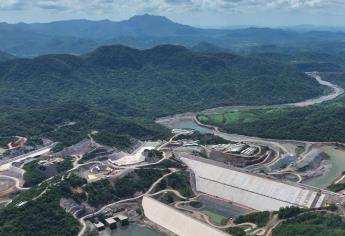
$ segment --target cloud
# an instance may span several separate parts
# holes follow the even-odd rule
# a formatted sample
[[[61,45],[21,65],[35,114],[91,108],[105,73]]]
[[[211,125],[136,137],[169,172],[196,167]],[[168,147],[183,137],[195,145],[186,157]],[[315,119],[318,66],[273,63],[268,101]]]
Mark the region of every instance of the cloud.
[[[68,5],[65,1],[47,0],[42,0],[34,2],[34,6],[38,8],[44,9],[57,10],[66,10],[70,8],[72,6],[68,6]]]
[[[27,2],[20,0],[0,0],[0,10],[20,10],[25,8],[27,4]]]
[[[208,11],[225,12],[230,10],[245,11],[257,11],[277,9],[277,10],[292,9],[317,9],[331,7],[342,4],[343,0],[0,0],[0,10],[23,10],[38,9],[58,11],[71,11],[86,12],[92,14],[94,13],[109,12],[113,11],[115,15],[118,12],[127,12],[133,14],[143,13],[148,10],[151,13],[156,13],[163,14],[169,12],[177,12],[177,13],[193,11]]]

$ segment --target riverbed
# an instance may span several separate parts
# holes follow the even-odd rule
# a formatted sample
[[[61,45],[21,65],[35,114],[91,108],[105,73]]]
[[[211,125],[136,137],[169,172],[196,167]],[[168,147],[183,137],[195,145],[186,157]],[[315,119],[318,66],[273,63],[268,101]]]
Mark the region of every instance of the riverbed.
[[[223,113],[227,112],[236,111],[241,111],[261,109],[285,108],[294,107],[303,107],[310,106],[318,104],[335,99],[341,95],[345,93],[344,89],[336,85],[324,80],[316,73],[307,73],[309,74],[311,78],[315,79],[318,83],[324,86],[329,87],[332,91],[330,94],[315,98],[308,99],[304,101],[294,103],[282,104],[270,105],[248,106],[227,106],[214,108],[205,110],[199,113],[206,114]]]
[[[105,232],[101,233],[102,236],[163,236],[163,234],[161,234],[147,227],[145,227],[133,224],[131,224],[127,226],[121,226],[116,229],[110,231],[108,228]]]
[[[172,129],[176,128],[181,129],[193,129],[201,133],[211,133],[227,140],[238,142],[245,141],[247,142],[260,143],[268,146],[275,150],[282,150],[289,155],[293,156],[296,155],[297,143],[304,144],[312,143],[294,140],[289,141],[287,140],[281,140],[265,139],[257,137],[251,137],[242,135],[226,133],[214,130],[214,129],[197,124],[194,118],[196,114],[190,113],[185,114],[180,114],[175,116],[158,119],[157,122],[167,127]],[[322,85],[330,87],[333,91],[328,95],[322,96],[318,98],[310,99],[301,102],[290,104],[286,104],[267,106],[235,106],[223,107],[205,110],[199,113],[204,113],[208,114],[213,113],[220,113],[228,111],[232,111],[256,109],[278,108],[287,107],[302,107],[309,106],[334,99],[344,93],[344,89],[327,81],[322,80],[320,76],[316,74],[312,74],[313,78],[317,80]],[[305,182],[306,184],[321,188],[325,188],[331,184],[345,169],[345,151],[340,150],[328,145],[323,145],[322,149],[331,157],[330,161],[332,166],[331,169],[321,176],[313,178]]]
[[[324,175],[313,178],[302,183],[309,185],[320,188],[327,188],[334,180],[340,176],[343,171],[345,171],[345,151],[343,150],[337,149],[334,147],[330,146],[326,146],[322,148],[323,151],[330,156],[331,169],[324,174]]]

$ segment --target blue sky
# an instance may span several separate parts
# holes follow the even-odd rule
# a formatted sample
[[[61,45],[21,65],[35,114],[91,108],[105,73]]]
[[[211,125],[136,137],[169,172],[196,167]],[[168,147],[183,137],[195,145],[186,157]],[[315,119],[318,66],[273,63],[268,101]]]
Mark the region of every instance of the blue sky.
[[[211,27],[225,27],[235,25],[283,26],[307,24],[322,25],[345,25],[345,0],[0,0],[0,21],[11,22],[46,22],[58,20],[77,19],[88,19],[95,20],[108,19],[116,21],[126,19],[134,15],[147,13],[166,16],[175,21],[196,26]]]

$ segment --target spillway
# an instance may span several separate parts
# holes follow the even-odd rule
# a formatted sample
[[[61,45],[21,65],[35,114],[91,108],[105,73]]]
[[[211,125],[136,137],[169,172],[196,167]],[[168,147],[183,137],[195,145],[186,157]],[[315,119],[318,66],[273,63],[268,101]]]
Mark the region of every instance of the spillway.
[[[144,197],[142,203],[145,215],[148,219],[166,229],[180,236],[195,236],[199,235],[216,236],[230,236],[224,232],[214,228],[175,209],[154,199],[150,197]]]
[[[266,210],[271,211],[279,210],[280,207],[296,206],[306,208],[319,207],[323,204],[324,194],[315,190],[307,188],[303,186],[288,184],[235,169],[214,161],[201,159],[194,157],[181,157],[181,160],[195,173],[196,187],[197,191],[221,198],[229,201],[238,203],[253,209],[262,211]]]

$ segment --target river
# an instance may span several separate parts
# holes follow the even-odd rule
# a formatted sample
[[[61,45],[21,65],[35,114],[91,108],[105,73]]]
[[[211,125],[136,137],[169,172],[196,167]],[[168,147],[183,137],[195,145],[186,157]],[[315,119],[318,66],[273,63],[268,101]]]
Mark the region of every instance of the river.
[[[211,133],[228,140],[237,142],[242,141],[251,142],[265,145],[276,150],[283,150],[287,155],[296,156],[297,144],[309,144],[313,142],[307,142],[295,140],[281,140],[265,139],[257,137],[252,137],[241,135],[221,132],[210,127],[210,128],[197,124],[195,120],[195,113],[176,114],[175,116],[158,119],[157,122],[169,128],[180,128],[193,129],[198,131],[201,133]],[[206,110],[199,112],[204,114],[221,113],[229,111],[234,111],[256,109],[278,108],[289,107],[304,107],[313,105],[332,100],[336,98],[344,93],[344,89],[327,81],[324,81],[317,73],[310,73],[311,77],[317,80],[320,84],[328,87],[332,89],[332,92],[328,95],[300,102],[287,104],[264,106],[232,106],[215,108]],[[332,165],[331,170],[324,173],[324,175],[306,181],[305,183],[316,187],[325,188],[338,176],[345,170],[345,152],[341,150],[337,150],[333,146],[325,145],[321,148],[331,157],[330,161]]]
[[[331,165],[331,169],[324,174],[324,175],[313,178],[302,183],[309,185],[320,188],[325,188],[331,184],[335,179],[341,175],[344,170],[345,172],[345,152],[342,150],[337,149],[331,146],[326,146],[321,149],[332,158],[330,160]]]
[[[102,235],[100,236],[163,236],[163,234],[157,232],[149,228],[133,224],[130,224],[130,225],[122,227],[123,226],[118,227],[118,228],[111,231],[108,229],[100,234]]]
[[[321,76],[316,73],[308,73],[309,76],[317,81],[319,84],[330,88],[332,91],[330,94],[315,98],[305,100],[300,102],[284,104],[271,105],[249,106],[227,106],[214,108],[205,110],[200,112],[200,113],[204,114],[208,114],[221,113],[232,111],[240,111],[258,109],[282,108],[295,107],[304,107],[318,104],[335,99],[336,98],[343,94],[344,94],[344,89],[336,85],[322,79]]]

